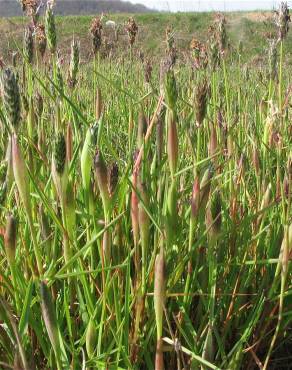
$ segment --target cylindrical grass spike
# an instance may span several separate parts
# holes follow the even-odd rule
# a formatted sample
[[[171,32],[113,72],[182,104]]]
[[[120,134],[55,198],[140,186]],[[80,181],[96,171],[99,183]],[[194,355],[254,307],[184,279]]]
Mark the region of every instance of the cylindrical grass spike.
[[[56,170],[59,175],[61,175],[65,172],[64,171],[66,160],[66,143],[64,135],[61,133],[59,133],[55,141],[54,150],[54,158]]]
[[[100,150],[97,150],[94,159],[95,176],[102,199],[105,212],[107,213],[109,206],[109,202],[110,198],[109,194],[108,185],[107,168]]]
[[[9,214],[7,217],[5,233],[4,238],[4,244],[8,262],[10,266],[13,265],[15,259],[16,243],[17,224],[16,220],[12,214]]]
[[[131,47],[132,47],[135,42],[136,37],[138,32],[138,27],[133,17],[130,17],[126,25],[126,30],[128,34],[129,43]]]
[[[93,319],[91,318],[89,321],[86,331],[86,347],[87,355],[88,355],[90,359],[94,354],[97,344],[97,336],[98,332]]]
[[[8,120],[11,126],[16,130],[20,121],[21,117],[20,95],[18,83],[16,76],[12,70],[7,67],[3,72],[2,79],[2,83],[3,101]]]
[[[222,219],[221,212],[221,198],[219,190],[215,190],[211,195],[209,201],[206,213],[206,228],[210,237],[210,239],[215,240],[218,238],[220,232],[221,226],[221,217]]]
[[[117,164],[118,163],[113,163],[110,167],[108,173],[108,180],[109,192],[112,197],[115,192],[119,177],[119,168]]]
[[[32,64],[33,60],[34,52],[34,48],[33,31],[31,26],[30,26],[25,29],[24,37],[24,41],[23,50],[24,56],[27,62],[27,63]]]
[[[176,105],[178,94],[176,82],[173,70],[172,69],[168,71],[167,71],[165,75],[165,97],[167,106],[172,110],[174,110]]]
[[[195,110],[196,122],[197,126],[201,126],[203,123],[207,110],[207,103],[209,88],[206,80],[203,80],[198,84],[195,95],[195,104],[194,102]]]
[[[213,172],[212,167],[208,167],[205,172],[201,181],[200,186],[200,209],[205,209],[209,195],[210,191],[211,184],[211,180],[213,175]]]
[[[42,58],[44,57],[46,50],[47,45],[47,41],[45,27],[43,24],[39,24],[36,30],[36,36],[37,48]]]
[[[16,135],[12,135],[12,153],[13,171],[15,180],[18,190],[26,211],[29,217],[31,217],[31,207],[29,187],[29,179],[25,162],[22,155],[17,139]]]
[[[70,59],[69,74],[68,81],[69,87],[74,88],[77,82],[77,77],[79,66],[80,43],[78,42],[73,38],[73,40],[71,44],[71,52]]]
[[[95,17],[97,18],[94,18],[91,24],[90,31],[92,38],[92,48],[95,55],[98,51],[99,51],[102,44],[102,25],[101,20],[99,17]]]
[[[41,307],[43,319],[48,333],[49,338],[57,358],[60,348],[59,334],[56,315],[55,309],[50,291],[46,284],[43,280],[40,284]]]
[[[67,148],[65,138],[62,132],[59,132],[56,137],[53,150],[52,157],[52,175],[55,186],[58,193],[59,199],[64,202],[66,197],[67,192],[68,180],[68,176],[67,153]]]
[[[55,21],[54,15],[51,7],[49,6],[47,6],[45,17],[45,28],[47,39],[48,46],[51,53],[54,54],[56,50],[57,40],[56,32]]]

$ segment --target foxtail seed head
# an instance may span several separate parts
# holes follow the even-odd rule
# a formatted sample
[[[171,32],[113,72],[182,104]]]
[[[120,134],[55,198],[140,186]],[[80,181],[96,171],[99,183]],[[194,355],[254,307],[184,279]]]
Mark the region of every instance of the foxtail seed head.
[[[39,24],[36,31],[36,36],[37,48],[42,58],[43,58],[46,50],[47,44],[47,39],[46,34],[45,27],[43,24]]]
[[[13,264],[15,259],[16,243],[17,224],[16,220],[12,214],[9,214],[7,217],[6,228],[4,238],[5,252],[6,250],[7,259],[10,265]]]
[[[12,135],[12,155],[13,171],[16,184],[25,209],[29,217],[31,217],[31,207],[29,187],[29,179],[25,162],[22,155],[17,139],[16,135]]]
[[[118,163],[113,163],[110,167],[108,173],[108,180],[109,192],[111,196],[115,193],[115,192],[119,177],[119,168],[117,164]]]
[[[126,32],[127,30],[130,46],[132,47],[135,42],[136,37],[138,32],[138,27],[133,17],[130,17],[126,25]]]
[[[287,2],[282,1],[280,5],[279,10],[276,14],[277,14],[276,20],[276,24],[278,28],[278,36],[281,41],[287,36],[289,29],[289,24],[291,20],[290,18],[288,4],[287,6]]]
[[[173,110],[174,109],[175,109],[176,104],[178,95],[176,82],[173,70],[171,69],[167,71],[165,75],[165,94],[166,102],[169,108]]]
[[[45,17],[45,34],[46,32],[48,46],[51,53],[54,54],[56,50],[57,40],[55,22],[55,20],[52,8],[49,6],[47,6]]]
[[[282,277],[286,277],[288,272],[288,269],[289,257],[292,247],[292,224],[289,225],[291,226],[285,226],[284,231],[284,237],[282,242],[281,249],[280,260],[282,264]]]
[[[35,102],[36,112],[38,117],[41,118],[43,113],[43,98],[42,96],[38,91],[35,96]]]
[[[204,209],[206,205],[209,195],[210,191],[212,176],[213,178],[213,167],[209,166],[206,170],[202,178],[200,185],[200,209]]]
[[[16,76],[12,70],[8,68],[6,68],[3,73],[2,78],[2,83],[3,101],[8,120],[11,126],[16,130],[21,118],[20,114],[21,110],[20,103],[20,95],[18,83]]]
[[[29,64],[32,64],[33,60],[34,50],[34,46],[33,33],[32,26],[31,28],[30,26],[25,29],[24,38],[24,43],[23,48],[24,56],[26,60]]]
[[[201,126],[203,122],[206,115],[207,109],[207,103],[208,99],[209,87],[206,80],[205,80],[201,82],[200,82],[196,90],[195,97],[195,101],[194,106],[195,104],[196,120],[197,126]]]
[[[43,319],[49,336],[49,338],[55,352],[55,353],[59,353],[60,345],[58,329],[56,314],[50,291],[45,282],[41,281],[40,285],[41,307]]]
[[[53,153],[56,171],[60,176],[64,173],[65,166],[66,160],[66,143],[64,135],[60,132],[57,136],[55,141],[54,148],[54,153]]]
[[[221,198],[219,190],[215,190],[211,195],[209,201],[206,213],[206,226],[208,230],[210,237],[211,238],[216,240],[220,232],[222,219],[221,212]]]
[[[200,183],[199,178],[196,174],[194,181],[192,196],[191,203],[191,216],[194,220],[198,215],[199,211],[200,199]]]
[[[102,26],[101,19],[98,17],[97,17],[93,19],[91,24],[90,31],[92,38],[92,46],[94,54],[96,54],[100,49],[102,42]]]
[[[110,199],[108,187],[108,181],[107,168],[100,150],[97,150],[94,159],[95,176],[100,192],[102,198],[105,211],[107,211],[109,206],[109,199]]]
[[[98,335],[96,334],[98,333],[93,319],[91,318],[89,321],[86,331],[86,348],[87,354],[89,357],[90,358],[92,357],[95,351],[97,344],[97,339]]]
[[[79,67],[80,51],[80,43],[78,42],[73,38],[71,45],[71,55],[69,71],[68,83],[71,88],[74,88],[77,82],[77,76]]]

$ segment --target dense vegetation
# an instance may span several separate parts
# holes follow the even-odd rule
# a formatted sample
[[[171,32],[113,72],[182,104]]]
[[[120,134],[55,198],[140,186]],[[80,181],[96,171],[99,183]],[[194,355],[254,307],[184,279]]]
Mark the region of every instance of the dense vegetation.
[[[239,34],[238,15],[212,15],[141,15],[127,20],[117,33],[108,31],[99,16],[90,22],[87,17],[55,19],[52,8],[48,6],[44,19],[36,16],[33,2],[24,1],[28,24],[23,34],[22,45],[14,38],[1,59],[0,150],[0,368],[29,369],[286,369],[291,361],[292,327],[291,275],[292,221],[291,203],[292,181],[291,67],[290,63],[289,10],[282,4],[275,23],[265,16],[264,22],[240,16],[240,20],[257,32]],[[187,34],[182,44],[179,34],[180,24]],[[153,39],[152,47],[145,40],[148,30]],[[195,39],[188,27],[198,32]]]

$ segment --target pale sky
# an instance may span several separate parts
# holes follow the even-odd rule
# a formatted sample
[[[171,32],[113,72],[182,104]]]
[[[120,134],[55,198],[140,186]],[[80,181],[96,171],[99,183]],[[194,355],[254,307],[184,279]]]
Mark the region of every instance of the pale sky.
[[[219,10],[223,11],[234,10],[242,10],[265,9],[270,9],[277,8],[279,3],[282,1],[278,0],[246,0],[242,1],[234,0],[160,0],[126,0],[132,3],[138,3],[146,5],[150,8],[158,10],[179,11],[206,11]],[[292,6],[292,0],[288,1],[288,5]]]

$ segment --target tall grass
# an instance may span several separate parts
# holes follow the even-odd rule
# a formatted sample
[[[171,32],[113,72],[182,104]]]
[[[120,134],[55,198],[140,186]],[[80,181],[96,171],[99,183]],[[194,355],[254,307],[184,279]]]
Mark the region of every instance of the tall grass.
[[[33,47],[33,35],[26,30],[21,63],[15,68],[3,67],[2,80],[0,151],[0,229],[3,236],[0,240],[0,367],[20,369],[180,369],[282,369],[291,361],[291,277],[290,258],[292,242],[291,196],[292,190],[292,144],[290,71],[285,62],[285,36],[282,26],[272,73],[267,55],[266,68],[243,65],[237,50],[230,47],[223,17],[216,18],[208,51],[208,65],[198,63],[206,56],[201,44],[192,42],[197,67],[176,56],[175,38],[171,30],[167,31],[167,53],[161,68],[147,59],[143,63],[136,57],[135,40],[138,29],[133,18],[128,21],[129,54],[127,59],[104,59],[99,53],[102,34],[99,19],[93,21],[93,58],[80,66],[78,35],[72,35],[70,62],[64,64],[57,50],[57,37],[52,9],[48,8],[45,18],[48,50],[43,60],[43,48]]]

